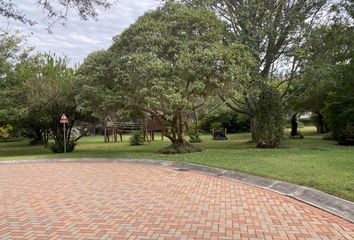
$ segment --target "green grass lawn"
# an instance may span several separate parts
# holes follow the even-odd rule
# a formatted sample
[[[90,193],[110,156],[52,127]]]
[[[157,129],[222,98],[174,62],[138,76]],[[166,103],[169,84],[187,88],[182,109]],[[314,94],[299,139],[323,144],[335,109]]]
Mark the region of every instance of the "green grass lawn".
[[[252,144],[248,143],[250,134],[231,134],[228,141],[212,141],[210,135],[202,135],[203,141],[200,145],[204,151],[199,153],[176,155],[164,155],[157,153],[158,150],[169,145],[168,140],[160,141],[159,136],[155,137],[157,141],[140,146],[129,146],[126,135],[124,142],[104,144],[102,136],[94,136],[81,139],[74,153],[67,154],[64,156],[69,158],[90,157],[144,158],[149,159],[169,160],[193,163],[244,172],[310,187],[350,200],[354,202],[354,147],[347,147],[339,146],[333,141],[325,141],[321,139],[322,136],[316,134],[314,128],[309,127],[300,130],[305,134],[305,139],[299,140],[284,139],[282,147],[278,149],[258,149]],[[52,154],[49,150],[39,146],[33,147],[28,145],[28,141],[19,141],[21,142],[0,143],[0,160],[27,159],[54,158],[64,157],[63,154]]]

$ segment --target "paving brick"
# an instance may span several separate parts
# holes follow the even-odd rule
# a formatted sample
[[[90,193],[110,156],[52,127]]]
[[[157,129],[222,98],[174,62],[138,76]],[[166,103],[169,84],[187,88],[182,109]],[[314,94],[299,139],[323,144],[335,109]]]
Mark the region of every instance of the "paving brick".
[[[155,165],[124,163],[39,163],[35,164],[14,164],[0,165],[0,239],[59,239],[98,239],[102,240],[127,239],[280,239],[354,239],[354,224],[306,204],[279,194],[232,180],[191,171],[185,172],[177,172],[173,169]]]

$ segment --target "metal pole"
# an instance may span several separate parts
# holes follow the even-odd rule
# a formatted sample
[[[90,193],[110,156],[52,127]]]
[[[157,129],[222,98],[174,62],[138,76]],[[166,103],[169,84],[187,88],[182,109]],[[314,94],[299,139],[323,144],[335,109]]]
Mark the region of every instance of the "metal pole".
[[[66,125],[64,122],[63,126],[64,124],[64,154],[66,154]]]

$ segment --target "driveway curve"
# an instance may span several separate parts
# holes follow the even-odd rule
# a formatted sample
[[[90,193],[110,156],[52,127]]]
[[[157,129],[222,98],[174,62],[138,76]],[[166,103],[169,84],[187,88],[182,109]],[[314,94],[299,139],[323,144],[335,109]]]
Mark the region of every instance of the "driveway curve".
[[[171,239],[342,239],[354,239],[354,225],[348,221],[301,202],[273,192],[236,181],[192,171],[177,171],[173,168],[155,165],[131,163],[36,163],[34,164],[5,164],[0,166],[0,239]]]

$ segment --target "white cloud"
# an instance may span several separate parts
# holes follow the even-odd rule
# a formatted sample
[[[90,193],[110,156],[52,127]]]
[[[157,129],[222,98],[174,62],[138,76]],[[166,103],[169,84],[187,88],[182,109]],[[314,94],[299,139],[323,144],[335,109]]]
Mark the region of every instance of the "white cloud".
[[[161,2],[157,0],[121,0],[110,9],[106,10],[98,9],[99,15],[97,21],[93,20],[87,21],[82,21],[79,16],[72,13],[68,16],[67,26],[65,27],[58,25],[55,26],[51,35],[45,30],[46,26],[43,20],[43,10],[34,4],[35,0],[18,0],[17,5],[29,18],[37,20],[38,24],[34,26],[25,25],[19,22],[13,21],[9,21],[2,17],[0,17],[3,27],[8,24],[12,30],[19,29],[21,33],[29,35],[33,34],[28,40],[28,45],[33,46],[40,52],[53,52],[61,55],[65,55],[71,59],[71,66],[78,62],[82,62],[85,57],[91,52],[107,48],[111,45],[113,37],[120,33],[136,20],[140,16],[146,12],[157,7]]]

